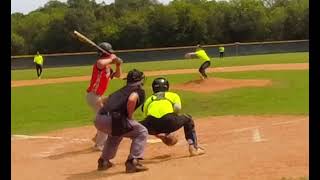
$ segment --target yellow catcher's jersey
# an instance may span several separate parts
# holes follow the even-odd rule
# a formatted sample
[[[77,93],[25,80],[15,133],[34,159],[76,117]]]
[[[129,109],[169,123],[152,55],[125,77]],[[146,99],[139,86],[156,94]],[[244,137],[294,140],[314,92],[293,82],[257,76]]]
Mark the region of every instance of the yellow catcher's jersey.
[[[206,53],[203,49],[197,49],[199,50],[195,50],[197,51],[195,52],[199,59],[203,61],[203,62],[210,61],[210,59]]]
[[[145,102],[143,106],[143,110],[145,117],[149,116],[150,115],[156,118],[160,118],[166,114],[174,112],[174,104],[180,105],[181,107],[181,101],[179,95],[175,93],[171,92],[158,92],[149,97]]]
[[[34,58],[34,62],[41,65],[43,64],[43,57],[40,55],[36,55]]]

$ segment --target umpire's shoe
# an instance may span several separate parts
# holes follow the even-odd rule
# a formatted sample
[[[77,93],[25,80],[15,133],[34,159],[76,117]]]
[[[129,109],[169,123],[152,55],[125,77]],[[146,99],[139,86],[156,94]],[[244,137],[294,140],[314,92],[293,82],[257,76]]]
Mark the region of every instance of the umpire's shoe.
[[[205,154],[205,153],[204,149],[198,146],[198,147],[193,146],[195,145],[189,145],[189,150],[190,156],[196,156],[200,155]]]
[[[126,168],[126,173],[132,173],[144,171],[148,170],[148,168],[139,163],[139,160],[137,159],[130,159],[132,160],[127,160],[125,164]]]
[[[106,170],[112,167],[114,164],[107,160],[105,160],[101,158],[99,158],[98,162],[98,166],[97,170],[99,171]]]

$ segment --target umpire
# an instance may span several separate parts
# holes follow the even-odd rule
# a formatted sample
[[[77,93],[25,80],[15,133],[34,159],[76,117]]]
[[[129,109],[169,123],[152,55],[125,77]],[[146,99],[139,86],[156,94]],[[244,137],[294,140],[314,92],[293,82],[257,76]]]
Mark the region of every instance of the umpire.
[[[127,84],[123,87],[110,95],[97,114],[96,118],[95,125],[98,130],[108,134],[108,137],[106,141],[101,155],[98,161],[98,170],[106,170],[114,165],[109,161],[114,158],[118,149],[120,143],[124,137],[129,138],[132,140],[129,156],[125,164],[127,173],[131,173],[148,170],[138,161],[143,158],[144,149],[145,147],[148,134],[147,129],[142,125],[133,119],[133,112],[145,101],[145,92],[143,88],[144,78],[144,74],[136,69],[132,69],[127,75]]]
[[[196,133],[194,121],[190,115],[179,115],[178,113],[181,109],[181,101],[179,95],[175,93],[169,91],[169,82],[164,78],[160,77],[153,80],[152,87],[154,94],[148,98],[143,105],[142,110],[146,118],[139,123],[143,124],[147,128],[150,135],[156,135],[158,138],[158,134],[164,133],[168,136],[182,127],[184,127],[184,131],[185,137],[189,145],[189,150],[190,156],[194,156],[203,154],[206,152],[198,146]]]

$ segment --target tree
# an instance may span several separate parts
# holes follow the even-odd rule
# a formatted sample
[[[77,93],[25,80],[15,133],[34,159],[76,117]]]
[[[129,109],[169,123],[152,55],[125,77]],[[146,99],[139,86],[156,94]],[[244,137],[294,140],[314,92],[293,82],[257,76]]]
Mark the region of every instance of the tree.
[[[15,33],[11,33],[11,55],[17,55],[26,53],[24,48],[25,43],[23,37],[22,37]]]
[[[127,14],[120,19],[119,20],[120,33],[118,41],[116,42],[116,46],[123,48],[121,49],[136,48],[143,48],[145,45],[145,39],[148,29],[145,19],[145,18],[141,12],[129,12],[131,13]]]
[[[178,20],[177,24],[178,28],[176,32],[176,44],[179,45],[193,45],[199,43],[205,43],[207,39],[207,26],[206,21],[208,14],[207,16],[207,11],[205,10],[201,4],[193,4],[189,2],[185,1],[176,0],[170,3],[170,5],[174,8],[175,8]]]
[[[286,9],[287,17],[285,20],[284,25],[284,32],[285,30],[284,38],[287,39],[303,39],[308,37],[308,32],[309,28],[308,23],[309,25],[309,12],[308,14],[309,1],[307,0],[291,0]]]
[[[147,36],[144,38],[147,38],[150,45],[150,46],[157,47],[162,47],[175,45],[176,37],[176,32],[178,28],[177,26],[178,20],[175,9],[171,7],[166,7],[162,5],[157,5],[147,14],[147,18],[148,32]]]
[[[253,41],[258,41],[263,40],[267,37],[264,37],[266,31],[267,19],[265,8],[262,1],[254,0],[231,0],[230,4],[233,11],[230,11],[230,32],[229,32],[231,37],[234,42]]]
[[[11,15],[12,55],[24,53],[31,54],[38,50],[47,53],[60,52],[93,51],[92,47],[79,42],[73,36],[72,31],[77,30],[96,42],[108,41],[117,49],[194,45],[198,43],[212,44],[221,43],[273,40],[305,39],[309,38],[309,0],[232,0],[228,1],[202,0],[173,0],[167,5],[160,4],[157,0],[117,0],[109,5],[102,3],[98,4],[95,0],[70,0],[63,2],[52,0],[40,8],[26,15],[15,13]]]

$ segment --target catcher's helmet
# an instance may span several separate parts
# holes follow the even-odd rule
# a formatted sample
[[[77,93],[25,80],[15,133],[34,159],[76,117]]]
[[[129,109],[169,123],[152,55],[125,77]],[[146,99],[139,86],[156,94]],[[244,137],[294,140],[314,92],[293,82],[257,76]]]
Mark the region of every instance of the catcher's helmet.
[[[132,69],[134,70],[130,70],[128,73],[126,78],[125,79],[127,80],[127,84],[132,84],[138,82],[142,81],[141,82],[143,83],[142,79],[143,81],[145,78],[144,73],[136,69]]]
[[[164,92],[169,90],[169,82],[167,81],[168,80],[162,77],[161,77],[159,78],[154,79],[153,83],[152,84],[152,88],[154,93],[160,92]]]
[[[103,49],[112,53],[113,52],[112,45],[110,43],[106,42],[103,42],[99,44],[99,48],[100,47]]]

